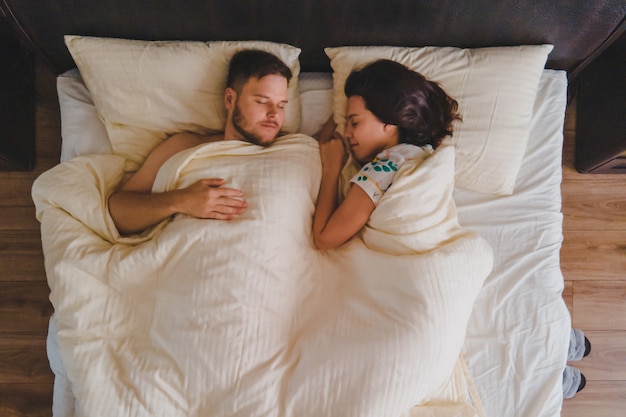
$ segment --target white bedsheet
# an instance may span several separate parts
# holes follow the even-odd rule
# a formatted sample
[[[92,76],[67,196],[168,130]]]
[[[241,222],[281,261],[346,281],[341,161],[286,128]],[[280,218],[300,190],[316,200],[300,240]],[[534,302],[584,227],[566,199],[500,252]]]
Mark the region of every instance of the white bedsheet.
[[[571,320],[562,296],[564,282],[560,267],[560,250],[562,239],[562,222],[560,186],[562,173],[561,164],[563,125],[566,103],[567,80],[564,72],[545,70],[540,83],[529,143],[513,195],[497,198],[457,189],[454,195],[458,208],[460,222],[486,238],[494,249],[494,268],[477,300],[469,326],[464,350],[468,365],[482,399],[487,416],[542,417],[559,417],[562,404],[562,372],[566,362]]]
[[[565,363],[570,324],[570,318],[561,296],[563,281],[559,266],[559,250],[562,237],[561,230],[560,195],[562,135],[567,83],[565,72],[545,70],[541,79],[529,145],[518,179],[515,195],[500,199],[456,189],[454,194],[461,224],[480,233],[494,247],[494,268],[477,300],[469,325],[464,350],[465,357],[488,416],[559,417],[562,402],[561,375]],[[329,114],[332,92],[328,89],[331,84],[330,77],[320,79],[315,74],[312,88],[303,88],[304,128],[312,133]],[[55,376],[54,416],[74,416],[74,401],[56,345],[57,334],[53,318],[48,337],[49,358]],[[64,155],[103,149],[101,138],[93,136],[94,143],[81,142],[81,149],[77,151],[72,140],[64,140]],[[64,101],[71,100],[62,84],[58,84],[65,125],[74,123],[71,112],[63,113]],[[74,99],[84,99],[84,92],[73,90]],[[96,119],[91,119],[91,131],[99,131]]]

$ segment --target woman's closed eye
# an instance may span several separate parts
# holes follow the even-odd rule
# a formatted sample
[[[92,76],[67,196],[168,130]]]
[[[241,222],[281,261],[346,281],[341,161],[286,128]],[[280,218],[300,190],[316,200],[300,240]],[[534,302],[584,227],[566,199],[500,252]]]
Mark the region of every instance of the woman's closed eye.
[[[358,125],[359,118],[358,115],[354,114],[351,114],[347,116],[348,124],[352,127],[354,127]]]

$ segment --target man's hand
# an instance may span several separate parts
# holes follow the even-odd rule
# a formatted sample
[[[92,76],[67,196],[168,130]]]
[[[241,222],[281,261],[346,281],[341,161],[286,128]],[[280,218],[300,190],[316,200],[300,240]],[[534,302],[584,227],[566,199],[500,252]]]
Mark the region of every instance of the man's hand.
[[[151,193],[122,190],[114,193],[109,197],[109,211],[121,235],[140,232],[157,223],[177,213],[182,213],[199,218],[228,220],[241,213],[247,208],[247,204],[243,198],[243,193],[239,190],[220,187],[226,182],[222,179],[202,179],[185,188],[159,193]]]
[[[232,219],[234,215],[242,214],[247,207],[247,203],[243,198],[243,192],[236,189],[220,187],[226,182],[222,179],[215,178],[199,180],[188,187],[177,191],[180,197],[180,207],[175,210],[178,212],[190,215],[197,218],[210,219],[228,220]]]

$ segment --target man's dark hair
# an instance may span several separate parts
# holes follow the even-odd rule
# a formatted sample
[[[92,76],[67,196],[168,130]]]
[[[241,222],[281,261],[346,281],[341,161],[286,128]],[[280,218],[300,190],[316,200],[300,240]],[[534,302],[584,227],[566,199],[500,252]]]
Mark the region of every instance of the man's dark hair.
[[[243,86],[251,77],[260,78],[269,75],[280,75],[287,79],[288,83],[292,77],[292,72],[286,64],[276,56],[270,53],[259,50],[242,50],[233,55],[230,61],[227,82],[227,86],[240,93]]]
[[[458,110],[458,103],[450,97],[446,93],[437,83],[429,80],[419,73],[399,63],[389,60],[378,60],[360,69],[353,71],[347,79],[344,90],[347,97],[356,96],[361,96],[364,100],[367,109],[384,123],[395,125],[399,128],[399,142],[423,146],[429,144],[435,149],[446,136],[452,135],[453,131],[452,123],[456,120],[461,120]]]

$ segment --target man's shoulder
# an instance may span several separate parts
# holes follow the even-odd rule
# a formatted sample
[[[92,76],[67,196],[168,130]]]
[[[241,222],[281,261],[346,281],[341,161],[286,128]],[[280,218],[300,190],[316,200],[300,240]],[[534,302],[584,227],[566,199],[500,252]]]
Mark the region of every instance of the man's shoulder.
[[[222,140],[224,136],[220,135],[202,135],[190,132],[180,132],[171,136],[162,142],[153,150],[149,156],[149,159],[160,161],[161,163],[175,154],[182,151],[205,143]]]
[[[275,142],[279,142],[291,140],[297,140],[312,141],[317,143],[317,140],[312,136],[306,133],[298,132],[280,132],[277,136]]]
[[[175,142],[178,146],[187,147],[191,147],[202,144],[212,142],[219,141],[223,140],[223,134],[210,134],[204,135],[196,133],[190,132],[182,132],[175,134],[168,138],[167,141],[173,143]]]

